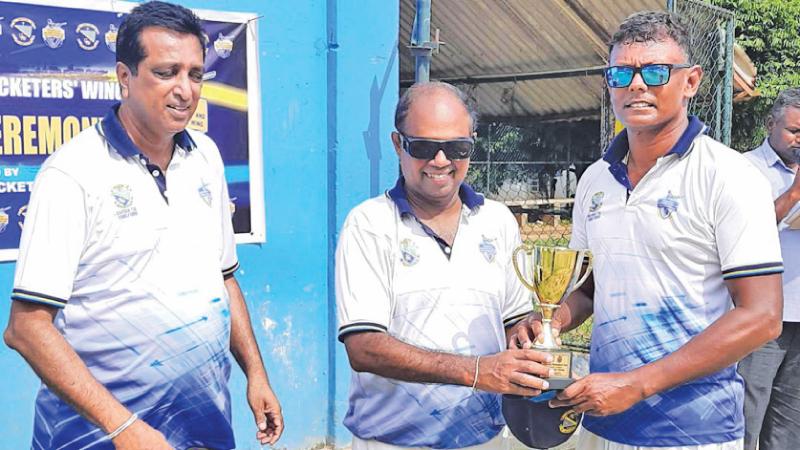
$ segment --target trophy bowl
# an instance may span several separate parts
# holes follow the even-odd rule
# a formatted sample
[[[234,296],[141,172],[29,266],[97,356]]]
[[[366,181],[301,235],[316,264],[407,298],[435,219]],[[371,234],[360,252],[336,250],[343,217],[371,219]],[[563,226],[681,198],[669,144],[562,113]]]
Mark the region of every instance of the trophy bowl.
[[[572,373],[572,353],[568,350],[562,350],[554,338],[551,324],[554,313],[569,295],[583,284],[590,275],[592,266],[591,255],[588,250],[577,250],[559,246],[539,245],[526,241],[514,250],[512,260],[515,271],[521,283],[529,290],[534,301],[534,307],[538,306],[542,316],[542,333],[533,344],[535,349],[551,353],[553,357],[551,367],[556,373],[548,379],[551,389],[563,389],[573,382]]]

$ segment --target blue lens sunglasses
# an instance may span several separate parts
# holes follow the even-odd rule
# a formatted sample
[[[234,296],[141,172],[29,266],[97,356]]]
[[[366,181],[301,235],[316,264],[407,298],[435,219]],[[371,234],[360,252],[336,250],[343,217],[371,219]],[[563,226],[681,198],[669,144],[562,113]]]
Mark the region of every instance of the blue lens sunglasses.
[[[624,88],[630,86],[634,77],[637,73],[641,75],[643,82],[648,86],[661,86],[669,83],[671,71],[677,69],[692,68],[693,64],[645,64],[640,67],[626,66],[611,66],[604,69],[606,81],[609,87],[614,88]]]

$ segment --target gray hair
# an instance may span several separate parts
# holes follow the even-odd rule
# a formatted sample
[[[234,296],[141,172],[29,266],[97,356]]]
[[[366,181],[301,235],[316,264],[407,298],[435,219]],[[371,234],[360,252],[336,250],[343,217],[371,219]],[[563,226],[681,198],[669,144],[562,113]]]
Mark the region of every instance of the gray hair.
[[[661,11],[642,11],[629,16],[621,24],[609,42],[609,53],[617,45],[628,45],[636,43],[659,42],[671,38],[683,51],[689,64],[693,62],[693,56],[691,40],[688,28],[681,18],[676,13]]]
[[[416,83],[406,90],[400,98],[396,107],[394,123],[396,130],[402,133],[404,132],[405,121],[409,110],[414,100],[419,96],[438,90],[442,90],[451,94],[460,100],[460,101],[469,114],[471,123],[471,132],[476,132],[478,121],[478,113],[474,103],[462,90],[448,83],[437,81],[422,83]]]
[[[783,115],[786,108],[791,107],[800,109],[800,88],[796,87],[794,88],[788,88],[780,92],[775,101],[769,113],[769,118],[774,121],[778,121]]]

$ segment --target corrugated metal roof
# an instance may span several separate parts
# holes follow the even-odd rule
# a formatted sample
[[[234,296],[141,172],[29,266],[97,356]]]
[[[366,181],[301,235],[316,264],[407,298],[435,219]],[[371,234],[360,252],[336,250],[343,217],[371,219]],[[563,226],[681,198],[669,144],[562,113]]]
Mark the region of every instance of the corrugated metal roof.
[[[442,45],[438,53],[433,55],[431,66],[431,79],[462,79],[455,83],[476,97],[482,116],[493,119],[502,118],[565,119],[599,115],[603,85],[601,75],[596,74],[486,83],[473,80],[467,82],[462,78],[487,77],[512,74],[525,74],[571,69],[595,68],[606,64],[608,39],[623,19],[636,11],[665,8],[666,0],[432,0],[431,30],[439,29]],[[414,59],[408,48],[416,10],[416,0],[401,0],[400,16],[400,79],[406,81],[414,79]]]

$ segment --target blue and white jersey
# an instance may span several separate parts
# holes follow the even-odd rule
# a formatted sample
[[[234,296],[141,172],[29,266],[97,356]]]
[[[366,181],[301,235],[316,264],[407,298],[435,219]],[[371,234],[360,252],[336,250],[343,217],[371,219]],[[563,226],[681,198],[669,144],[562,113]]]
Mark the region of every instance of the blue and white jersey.
[[[522,318],[533,309],[528,294],[517,279],[511,264],[511,254],[520,241],[518,226],[509,210],[500,203],[484,199],[464,183],[460,192],[463,206],[457,235],[452,248],[415,218],[406,198],[403,178],[385,195],[365,201],[350,212],[341,231],[336,257],[336,289],[340,340],[349,333],[368,331],[388,333],[401,341],[426,349],[464,355],[485,355],[499,352],[506,348],[505,328]],[[358,438],[407,447],[460,448],[481,444],[495,437],[504,426],[499,395],[476,391],[464,386],[402,382],[373,374],[352,372],[349,408],[343,424]]]
[[[800,322],[800,230],[791,229],[784,219],[777,224],[785,270],[783,274],[783,295],[784,301],[783,318],[784,322]],[[766,138],[762,145],[744,155],[769,181],[772,191],[772,198],[776,199],[790,188],[796,177],[795,172],[784,163],[770,145]],[[795,204],[787,216],[788,217],[800,209],[800,204]]]
[[[724,280],[783,272],[770,187],[756,169],[740,154],[703,134],[704,125],[693,116],[688,127],[673,149],[658,161],[633,189],[624,162],[629,149],[625,131],[612,142],[603,159],[590,166],[579,182],[573,214],[572,248],[588,248],[594,256],[594,321],[590,360],[590,372],[627,372],[662,358],[683,346],[734,306]],[[732,441],[743,437],[743,385],[734,365],[650,397],[622,413],[606,417],[584,416],[583,427],[613,442],[648,447],[697,445]]]
[[[140,153],[118,121],[114,107],[98,126],[85,130],[47,159],[36,179],[23,231],[12,299],[45,304],[59,308],[54,324],[93,374],[126,407],[163,434],[174,447],[234,448],[229,394],[226,386],[230,370],[229,358],[230,312],[223,276],[232,273],[237,267],[228,194],[218,147],[204,134],[183,132],[176,136],[176,147],[166,175]],[[43,385],[37,395],[32,448],[37,449],[110,449],[114,447],[101,431]]]

